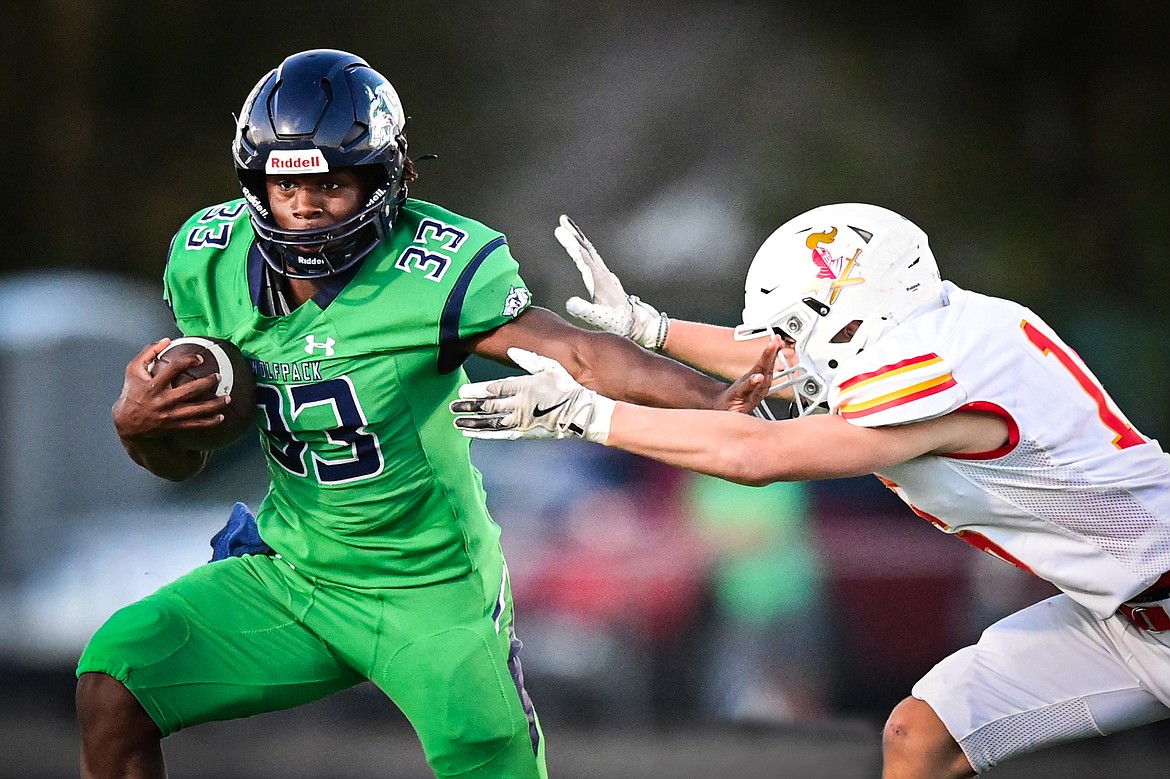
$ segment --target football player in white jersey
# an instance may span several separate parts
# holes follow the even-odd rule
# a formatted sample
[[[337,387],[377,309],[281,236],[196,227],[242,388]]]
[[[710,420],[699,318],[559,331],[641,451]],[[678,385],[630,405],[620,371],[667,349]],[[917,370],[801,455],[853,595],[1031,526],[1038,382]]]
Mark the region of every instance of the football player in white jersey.
[[[556,234],[579,265],[593,299],[569,301],[570,314],[721,376],[747,371],[739,386],[749,404],[773,393],[790,399],[793,418],[775,422],[727,412],[653,409],[612,401],[578,385],[554,361],[527,352],[515,356],[533,375],[467,385],[452,408],[465,435],[484,438],[579,437],[745,484],[877,474],[920,517],[982,550],[1051,582],[1062,592],[989,626],[978,643],[952,654],[927,673],[890,715],[883,733],[884,777],[969,777],[1018,754],[1069,741],[1103,735],[1170,717],[1170,456],[1131,425],[1081,359],[1033,312],[1019,304],[966,291],[941,280],[924,231],[896,213],[868,204],[836,204],[813,209],[780,226],[760,247],[747,274],[743,324],[733,330],[671,319],[626,292],[578,229],[564,217]],[[771,338],[759,357],[759,336]]]

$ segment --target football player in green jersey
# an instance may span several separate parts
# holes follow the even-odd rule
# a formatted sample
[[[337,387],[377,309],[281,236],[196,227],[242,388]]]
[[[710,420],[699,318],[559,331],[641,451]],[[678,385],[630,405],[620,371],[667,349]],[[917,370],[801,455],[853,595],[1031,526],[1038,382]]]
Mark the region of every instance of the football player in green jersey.
[[[232,152],[245,197],[198,211],[175,235],[165,273],[165,296],[184,335],[227,337],[247,355],[257,376],[257,422],[272,484],[256,515],[260,536],[273,553],[233,556],[202,566],[115,614],[96,632],[79,661],[77,701],[84,777],[164,777],[161,739],[183,727],[299,706],[370,679],[403,711],[417,732],[430,765],[438,776],[537,777],[546,775],[542,733],[522,681],[507,569],[466,439],[452,426],[449,405],[467,379],[461,364],[470,353],[511,364],[506,351],[515,346],[555,357],[580,382],[606,395],[645,404],[687,407],[735,407],[737,390],[616,336],[577,328],[532,302],[502,233],[406,194],[415,173],[407,152],[405,115],[392,85],[359,57],[330,49],[293,54],[256,84],[239,116]],[[213,377],[171,389],[169,381],[190,364],[178,360],[152,378],[148,366],[169,341],[162,339],[132,359],[112,416],[129,456],[153,473],[177,481],[200,472],[209,452],[184,449],[174,434],[217,424],[225,400],[193,401]]]

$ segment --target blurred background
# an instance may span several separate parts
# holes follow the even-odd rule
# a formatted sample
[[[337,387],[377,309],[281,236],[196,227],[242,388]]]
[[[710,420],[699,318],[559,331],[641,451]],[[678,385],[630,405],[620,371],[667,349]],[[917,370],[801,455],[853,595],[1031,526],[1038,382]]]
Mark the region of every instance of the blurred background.
[[[65,2],[30,0],[0,30],[8,193],[0,278],[0,748],[0,776],[76,776],[72,667],[87,638],[112,611],[203,562],[234,500],[258,504],[266,483],[254,439],[219,452],[201,478],[177,486],[152,477],[124,457],[108,419],[125,364],[146,342],[174,332],[158,283],[171,235],[194,210],[238,196],[229,150],[235,112],[260,76],[296,50],[329,46],[359,53],[394,83],[411,117],[411,156],[434,153],[410,192],[504,230],[538,303],[557,311],[582,283],[552,235],[559,213],[571,214],[631,291],[677,317],[738,324],[744,275],[756,246],[785,219],[824,202],[867,201],[900,211],[928,231],[944,277],[981,292],[1011,297],[1037,310],[1080,352],[1140,431],[1163,440],[1170,434],[1170,353],[1163,333],[1169,298],[1170,63],[1163,39],[1170,12],[1165,4],[1085,2],[833,2],[508,2],[387,3]],[[743,489],[581,443],[476,444],[473,448],[510,558],[529,688],[545,721],[554,776],[876,776],[881,720],[921,674],[996,619],[1052,591],[918,521],[873,479]],[[427,776],[420,752],[399,714],[373,690],[362,687],[305,709],[182,732],[166,742],[174,776]],[[1166,727],[1152,726],[1118,737],[1056,750],[997,769],[996,776],[1147,776],[1170,755]],[[470,362],[473,379],[498,374],[497,366]]]

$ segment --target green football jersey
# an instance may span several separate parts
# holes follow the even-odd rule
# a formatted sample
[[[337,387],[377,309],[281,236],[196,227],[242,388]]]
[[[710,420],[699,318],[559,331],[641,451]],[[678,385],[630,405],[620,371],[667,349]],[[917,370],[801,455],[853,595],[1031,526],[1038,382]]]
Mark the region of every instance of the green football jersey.
[[[379,244],[351,278],[325,289],[286,316],[266,316],[258,308],[263,265],[242,199],[203,210],[188,220],[173,240],[163,290],[183,334],[230,338],[250,360],[257,379],[257,422],[272,484],[256,516],[263,539],[296,569],[312,577],[360,587],[412,586],[447,580],[483,566],[499,569],[499,529],[488,514],[480,475],[470,463],[469,442],[453,426],[448,406],[466,379],[456,341],[509,322],[528,307],[531,298],[501,233],[432,204],[412,199],[401,208],[390,236]]]

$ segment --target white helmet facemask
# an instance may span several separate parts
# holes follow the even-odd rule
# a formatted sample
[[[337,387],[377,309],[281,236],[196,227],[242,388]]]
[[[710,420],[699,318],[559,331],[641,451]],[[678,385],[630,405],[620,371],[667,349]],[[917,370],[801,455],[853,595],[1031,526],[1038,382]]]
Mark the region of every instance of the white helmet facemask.
[[[897,325],[943,302],[943,286],[924,231],[893,211],[867,204],[838,204],[819,207],[796,217],[775,230],[758,250],[746,276],[743,321],[735,330],[735,339],[742,340],[778,334],[793,346],[794,360],[781,355],[784,365],[774,372],[772,391],[792,389],[794,417],[827,410],[828,391],[839,366]]]

